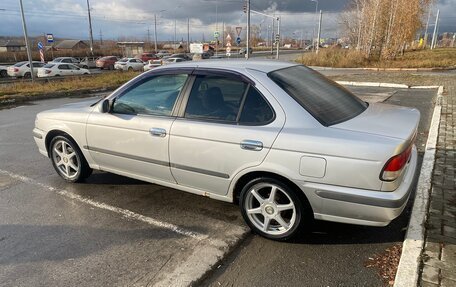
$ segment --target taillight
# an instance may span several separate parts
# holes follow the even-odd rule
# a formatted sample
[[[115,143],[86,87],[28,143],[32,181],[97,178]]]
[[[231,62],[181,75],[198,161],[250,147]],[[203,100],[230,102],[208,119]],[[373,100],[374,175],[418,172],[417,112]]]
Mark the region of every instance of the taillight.
[[[390,158],[384,167],[381,174],[380,179],[384,181],[393,181],[399,177],[410,158],[412,152],[413,144],[412,142],[408,148],[401,153]]]
[[[50,74],[51,72],[51,70],[45,70],[45,74]]]
[[[19,69],[15,67],[14,70],[14,72],[19,72]]]

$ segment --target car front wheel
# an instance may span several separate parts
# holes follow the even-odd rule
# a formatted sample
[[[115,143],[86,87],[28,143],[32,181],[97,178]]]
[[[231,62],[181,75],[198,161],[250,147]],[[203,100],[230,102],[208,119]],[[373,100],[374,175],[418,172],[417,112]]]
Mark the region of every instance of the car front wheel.
[[[246,184],[240,194],[240,205],[242,216],[253,232],[270,239],[279,240],[287,240],[298,234],[303,228],[306,223],[310,223],[304,211],[304,207],[303,200],[298,196],[294,190],[287,185],[273,178],[262,177],[253,180]]]
[[[52,163],[54,168],[60,176],[64,179],[69,182],[78,182],[88,177],[92,173],[92,169],[89,166],[82,153],[74,141],[68,137],[63,135],[61,136],[57,136],[53,138],[50,144],[50,155]]]

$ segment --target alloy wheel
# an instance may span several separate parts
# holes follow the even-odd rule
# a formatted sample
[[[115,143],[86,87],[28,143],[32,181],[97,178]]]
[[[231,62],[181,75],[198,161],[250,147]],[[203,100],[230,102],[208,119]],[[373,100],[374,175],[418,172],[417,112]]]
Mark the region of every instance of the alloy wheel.
[[[67,178],[70,179],[77,177],[81,167],[81,163],[79,158],[76,152],[71,145],[67,142],[63,140],[59,140],[54,143],[52,150],[52,158],[56,167],[61,174]]]

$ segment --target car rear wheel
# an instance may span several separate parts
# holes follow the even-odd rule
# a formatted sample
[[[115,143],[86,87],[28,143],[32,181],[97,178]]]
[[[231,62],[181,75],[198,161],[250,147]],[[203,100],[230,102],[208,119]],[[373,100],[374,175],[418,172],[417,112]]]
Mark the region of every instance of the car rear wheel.
[[[0,73],[0,77],[2,77],[3,78],[8,76],[7,73],[7,71],[5,70],[1,70]]]
[[[265,177],[261,177],[253,180],[246,184],[240,194],[240,205],[242,216],[253,232],[267,238],[281,241],[289,239],[298,234],[303,230],[305,223],[310,223],[310,220],[304,215],[309,214],[304,211],[304,207],[303,200],[296,194],[294,190],[287,185],[273,178]]]
[[[69,182],[78,182],[88,177],[92,173],[92,169],[89,166],[82,153],[77,145],[73,140],[66,136],[62,135],[63,136],[57,136],[52,139],[49,147],[50,151],[50,155],[53,166],[57,173],[64,179]]]
[[[129,72],[133,71],[133,69],[134,68],[130,67],[128,69]]]
[[[26,72],[23,77],[26,79],[32,78],[31,77],[31,73],[30,72]]]
[[[112,65],[110,65],[109,68],[109,70],[114,70],[114,66]]]

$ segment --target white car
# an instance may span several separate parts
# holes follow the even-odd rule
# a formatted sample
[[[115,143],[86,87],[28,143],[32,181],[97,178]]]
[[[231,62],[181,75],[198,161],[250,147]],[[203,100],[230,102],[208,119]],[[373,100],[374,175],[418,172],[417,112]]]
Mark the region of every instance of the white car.
[[[57,173],[68,182],[82,181],[95,169],[110,172],[225,201],[238,203],[246,223],[257,233],[271,239],[284,240],[299,234],[300,229],[309,225],[315,219],[374,226],[385,226],[402,213],[414,187],[418,156],[415,142],[420,115],[419,110],[377,103],[367,104],[344,88],[305,66],[279,61],[216,61],[187,62],[160,67],[139,75],[104,99],[72,104],[39,113],[36,119],[33,135],[40,152],[50,159]]]
[[[81,62],[75,58],[71,57],[59,57],[52,60],[51,63],[66,63],[78,65]]]
[[[0,66],[0,78],[3,78],[8,76],[7,71],[7,67],[5,66]]]
[[[146,71],[147,71],[160,66],[162,65],[162,60],[149,60],[147,64],[145,66],[144,64],[143,70]]]
[[[140,59],[134,58],[122,58],[122,59],[116,62],[115,63],[114,68],[117,70],[130,71],[134,70],[135,71],[142,71],[144,66],[144,61],[143,63]]]
[[[30,69],[30,65],[28,61],[22,61],[24,62],[19,62],[14,65],[7,68],[7,72],[8,76],[13,77],[22,78],[20,77],[26,78],[30,78],[31,76]],[[41,62],[35,61],[32,62],[33,66],[33,72],[35,76],[36,76],[38,72],[38,68],[42,67],[46,64]]]
[[[42,78],[45,77],[67,76],[76,75],[87,75],[91,72],[87,69],[81,68],[77,66],[72,64],[62,63],[48,63],[43,67],[38,69],[38,77]]]
[[[164,65],[175,63],[184,62],[189,60],[183,59],[185,58],[175,57],[171,57],[173,58],[168,58],[163,60],[162,63]]]

